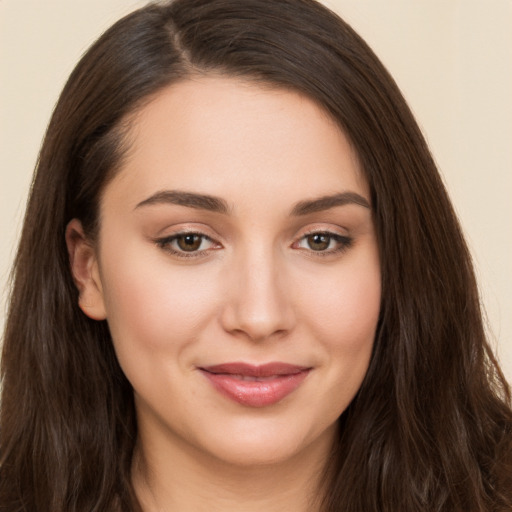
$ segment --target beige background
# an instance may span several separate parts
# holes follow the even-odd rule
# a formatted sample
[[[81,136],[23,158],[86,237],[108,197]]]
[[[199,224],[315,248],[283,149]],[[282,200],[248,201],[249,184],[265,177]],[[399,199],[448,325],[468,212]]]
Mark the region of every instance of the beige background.
[[[467,235],[474,257],[492,335],[507,377],[512,378],[512,92],[512,0],[325,0],[326,4],[339,12],[367,40],[395,77],[417,117],[440,167]],[[120,16],[145,2],[130,0],[0,0],[0,329],[4,322],[8,274],[22,218],[26,196],[40,143],[53,106],[66,78],[82,53],[99,34]]]

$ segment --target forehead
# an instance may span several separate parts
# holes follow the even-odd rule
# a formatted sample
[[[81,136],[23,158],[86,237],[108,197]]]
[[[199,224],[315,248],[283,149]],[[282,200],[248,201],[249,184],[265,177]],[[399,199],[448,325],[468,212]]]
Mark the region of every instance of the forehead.
[[[273,191],[284,192],[298,200],[311,196],[336,193],[348,188],[368,196],[368,187],[354,150],[337,123],[316,103],[303,95],[287,89],[272,87],[234,78],[205,76],[189,79],[167,87],[158,93],[132,117],[128,135],[130,147],[128,156],[111,186],[124,188],[133,192],[133,198],[125,197],[134,203],[142,197],[163,189],[185,189],[234,199],[257,195],[268,198]],[[241,186],[245,193],[239,194]]]

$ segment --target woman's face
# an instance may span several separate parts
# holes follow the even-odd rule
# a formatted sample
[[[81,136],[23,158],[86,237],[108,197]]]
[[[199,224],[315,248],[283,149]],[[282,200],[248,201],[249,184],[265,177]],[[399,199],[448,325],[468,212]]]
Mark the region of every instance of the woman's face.
[[[380,298],[380,268],[368,186],[350,144],[337,126],[314,102],[294,92],[267,88],[229,78],[204,77],[175,84],[159,93],[134,119],[129,138],[132,145],[122,169],[106,187],[102,196],[99,240],[86,265],[91,275],[80,284],[82,309],[92,317],[108,321],[119,362],[134,390],[141,443],[157,450],[170,445],[183,452],[201,454],[241,465],[286,460],[314,446],[331,446],[337,419],[356,394],[367,371],[379,314]]]

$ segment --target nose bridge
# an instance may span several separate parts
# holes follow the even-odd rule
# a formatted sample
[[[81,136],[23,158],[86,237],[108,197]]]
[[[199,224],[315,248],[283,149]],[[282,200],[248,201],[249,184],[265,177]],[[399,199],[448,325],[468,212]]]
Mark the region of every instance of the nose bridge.
[[[282,334],[290,330],[293,325],[293,310],[290,296],[286,290],[286,271],[282,256],[270,245],[256,244],[242,251],[234,260],[230,269],[229,288],[223,319],[225,329],[234,332],[242,333],[254,340],[261,340],[276,334]]]

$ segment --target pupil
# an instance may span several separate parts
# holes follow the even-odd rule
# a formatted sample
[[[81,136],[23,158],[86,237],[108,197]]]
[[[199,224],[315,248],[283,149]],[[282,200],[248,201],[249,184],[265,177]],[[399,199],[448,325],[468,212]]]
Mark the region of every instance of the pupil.
[[[198,249],[201,243],[201,238],[197,235],[192,234],[186,235],[181,236],[178,240],[178,244],[180,248],[185,251],[194,251]]]
[[[308,236],[308,244],[311,249],[317,251],[321,251],[327,249],[329,245],[330,241],[330,236],[325,234],[316,234]]]

